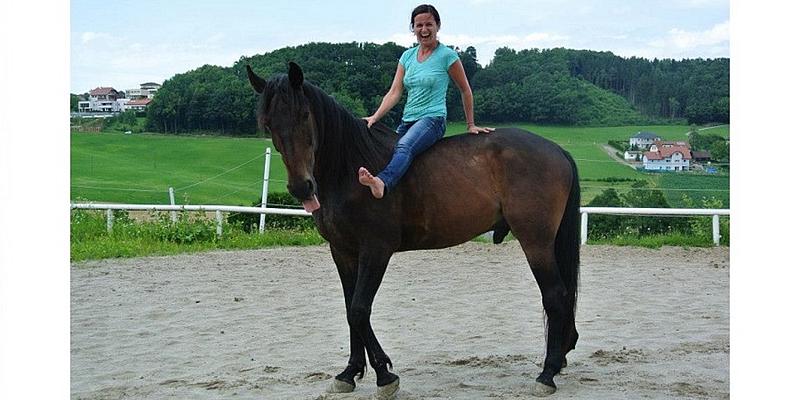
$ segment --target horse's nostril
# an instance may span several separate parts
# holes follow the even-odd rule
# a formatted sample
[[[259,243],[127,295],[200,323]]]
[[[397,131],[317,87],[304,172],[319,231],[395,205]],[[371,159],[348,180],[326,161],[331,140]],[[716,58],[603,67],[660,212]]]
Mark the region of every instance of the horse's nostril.
[[[300,200],[304,200],[310,198],[315,192],[315,182],[311,179],[304,179],[291,182],[287,186],[288,191],[296,198]]]

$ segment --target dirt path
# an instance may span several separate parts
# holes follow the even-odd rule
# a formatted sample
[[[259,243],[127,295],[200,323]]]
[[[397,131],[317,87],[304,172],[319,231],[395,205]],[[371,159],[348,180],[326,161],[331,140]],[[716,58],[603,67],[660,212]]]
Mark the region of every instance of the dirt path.
[[[375,390],[372,370],[352,395],[323,395],[330,379],[344,367],[348,356],[348,336],[340,285],[327,247],[316,246],[87,262],[71,266],[71,390],[73,399],[164,398],[207,399],[367,399]],[[578,318],[579,342],[564,373],[556,378],[558,399],[681,398],[729,398],[729,256],[727,248],[696,249],[666,248],[655,250],[625,247],[583,246]],[[455,398],[459,399],[528,398],[543,357],[544,342],[540,294],[516,241],[499,245],[469,243],[451,249],[395,254],[373,309],[373,326],[402,380],[398,399]]]
[[[635,170],[637,167],[637,163],[640,167],[642,162],[634,163],[629,163],[619,158],[616,154],[618,150],[608,145],[602,144],[601,147],[609,156],[611,158],[615,161],[627,167],[629,167]]]

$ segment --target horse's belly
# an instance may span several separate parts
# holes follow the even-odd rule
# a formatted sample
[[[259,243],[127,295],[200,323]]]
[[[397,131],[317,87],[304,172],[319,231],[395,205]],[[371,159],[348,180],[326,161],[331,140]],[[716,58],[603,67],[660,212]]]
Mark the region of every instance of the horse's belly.
[[[403,247],[410,249],[439,248],[447,247],[466,242],[491,229],[501,217],[499,195],[494,188],[487,170],[478,165],[473,166],[462,165],[458,172],[450,174],[444,173],[410,176],[407,182],[408,194],[403,197]]]

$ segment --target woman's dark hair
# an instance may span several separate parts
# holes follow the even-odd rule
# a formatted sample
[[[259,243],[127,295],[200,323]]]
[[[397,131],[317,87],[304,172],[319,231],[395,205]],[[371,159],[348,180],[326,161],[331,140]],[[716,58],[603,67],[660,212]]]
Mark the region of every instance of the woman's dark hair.
[[[433,5],[427,4],[423,4],[416,7],[412,12],[411,17],[410,30],[413,31],[414,29],[414,19],[417,15],[425,13],[429,13],[433,16],[436,23],[438,27],[441,27],[441,23],[439,14]]]

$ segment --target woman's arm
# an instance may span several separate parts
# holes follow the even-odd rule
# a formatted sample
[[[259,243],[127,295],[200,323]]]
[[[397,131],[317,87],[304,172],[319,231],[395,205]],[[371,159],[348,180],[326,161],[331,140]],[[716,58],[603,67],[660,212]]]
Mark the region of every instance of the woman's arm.
[[[494,131],[494,128],[482,127],[477,127],[474,122],[473,105],[473,95],[462,64],[460,60],[456,60],[450,67],[448,71],[449,74],[460,90],[464,112],[467,124],[467,128],[469,132],[474,134],[481,133],[488,133]]]
[[[367,122],[367,126],[370,127],[377,122],[393,107],[398,103],[402,96],[404,88],[403,82],[404,74],[404,68],[402,64],[398,63],[397,68],[391,87],[383,99],[379,107],[373,115],[364,118]]]

